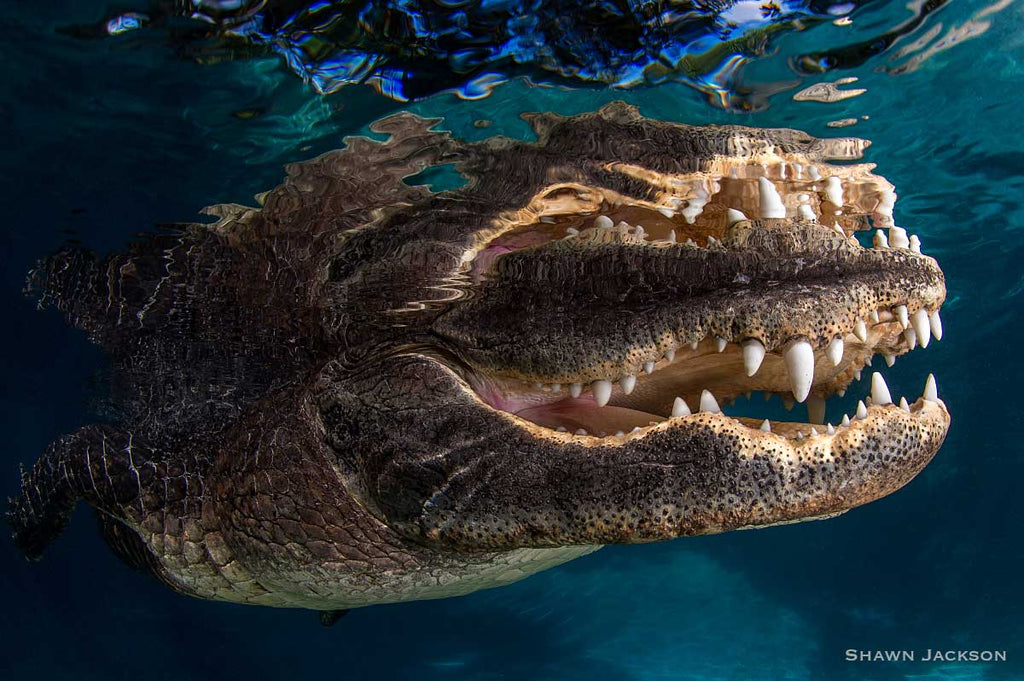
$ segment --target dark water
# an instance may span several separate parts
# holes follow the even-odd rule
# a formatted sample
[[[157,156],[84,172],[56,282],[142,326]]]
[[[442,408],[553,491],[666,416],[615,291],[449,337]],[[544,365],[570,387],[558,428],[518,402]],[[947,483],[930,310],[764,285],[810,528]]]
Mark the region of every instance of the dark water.
[[[0,541],[4,580],[0,672],[4,678],[220,678],[897,679],[1011,679],[1024,677],[1021,483],[1024,473],[1023,427],[1015,397],[1022,378],[1016,346],[1024,328],[1020,317],[1024,145],[1018,124],[1024,81],[1020,4],[955,0],[931,12],[895,45],[878,40],[917,15],[896,3],[867,3],[845,28],[822,20],[807,30],[785,30],[724,89],[742,94],[720,102],[759,101],[756,114],[711,105],[692,81],[613,90],[567,79],[513,78],[476,101],[444,92],[407,104],[360,84],[318,96],[274,50],[231,61],[195,58],[194,35],[132,33],[87,40],[66,27],[103,25],[115,13],[98,3],[57,3],[11,11],[4,20],[2,119],[8,132],[1,157],[5,214],[3,283],[6,313],[4,391],[7,450],[0,478],[9,494],[17,488],[17,462],[30,462],[54,437],[92,421],[103,358],[80,333],[67,330],[54,312],[39,314],[20,292],[32,262],[71,239],[104,253],[160,222],[191,221],[205,204],[241,201],[280,182],[283,163],[327,151],[383,114],[400,108],[446,119],[444,125],[470,139],[498,133],[525,138],[524,110],[578,113],[619,98],[639,105],[646,116],[686,122],[798,127],[818,136],[833,134],[828,121],[860,119],[842,132],[873,140],[868,157],[901,193],[896,215],[943,265],[950,293],[943,310],[945,340],[901,359],[886,375],[894,394],[919,395],[924,374],[933,370],[954,419],[948,440],[932,464],[901,492],[833,520],[645,546],[613,547],[509,587],[449,600],[358,609],[329,630],[319,627],[314,614],[212,603],[183,598],[123,566],[103,545],[85,508],[40,564],[29,565]],[[845,663],[849,649],[1006,649],[1003,663]],[[853,75],[866,93],[837,103],[794,102],[791,95],[805,86]],[[860,44],[821,63],[844,68],[811,77],[801,56]],[[926,36],[917,52],[899,52]],[[142,2],[136,11],[158,16]]]

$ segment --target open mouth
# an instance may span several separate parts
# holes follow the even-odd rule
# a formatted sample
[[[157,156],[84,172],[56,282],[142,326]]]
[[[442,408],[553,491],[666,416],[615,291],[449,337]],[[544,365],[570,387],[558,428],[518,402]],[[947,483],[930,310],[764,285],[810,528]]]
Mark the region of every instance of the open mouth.
[[[581,183],[563,183],[547,187],[522,211],[501,217],[494,232],[466,258],[468,273],[480,287],[503,286],[503,303],[491,305],[484,294],[476,314],[488,317],[492,331],[481,336],[466,318],[449,320],[441,330],[467,350],[468,382],[483,402],[555,437],[615,445],[699,415],[724,413],[749,431],[794,440],[835,437],[875,406],[929,419],[939,406],[934,377],[928,376],[921,399],[893,398],[880,371],[873,373],[862,400],[840,399],[868,367],[892,366],[898,356],[943,338],[939,309],[946,295],[937,263],[922,253],[920,240],[893,223],[894,188],[867,164],[833,166],[814,156],[765,150],[750,155],[713,159],[705,172],[674,175],[618,165],[613,171],[644,182],[639,196]],[[756,392],[785,404],[806,403],[806,421],[771,417],[780,410],[761,407]],[[822,156],[856,158],[865,143],[834,139]],[[874,228],[871,243],[861,244],[856,234]],[[849,410],[840,416],[838,401]]]

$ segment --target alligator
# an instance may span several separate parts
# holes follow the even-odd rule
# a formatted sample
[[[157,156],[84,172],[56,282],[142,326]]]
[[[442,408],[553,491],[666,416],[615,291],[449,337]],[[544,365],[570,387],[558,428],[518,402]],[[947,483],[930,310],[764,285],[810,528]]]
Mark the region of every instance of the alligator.
[[[440,127],[440,121],[402,113],[375,122],[371,137],[347,137],[343,148],[288,167],[285,181],[249,206],[209,206],[204,224],[169,225],[109,256],[70,246],[38,264],[27,289],[105,349],[111,361],[103,401],[105,420],[55,440],[27,472],[7,514],[16,546],[35,560],[66,526],[79,500],[95,508],[105,540],[122,559],[181,593],[200,598],[321,611],[327,624],[352,607],[452,596],[510,583],[609,545],[648,542],[832,517],[900,489],[928,464],[944,440],[951,419],[930,375],[920,399],[895,402],[881,374],[860,375],[878,354],[888,361],[942,337],[943,274],[919,241],[894,223],[895,187],[862,161],[866,139],[818,139],[798,130],[686,125],[647,119],[619,101],[582,115],[524,114],[537,139],[462,140]],[[807,421],[756,417],[751,391],[787,404],[806,403]],[[870,391],[849,415],[837,411],[848,387]]]

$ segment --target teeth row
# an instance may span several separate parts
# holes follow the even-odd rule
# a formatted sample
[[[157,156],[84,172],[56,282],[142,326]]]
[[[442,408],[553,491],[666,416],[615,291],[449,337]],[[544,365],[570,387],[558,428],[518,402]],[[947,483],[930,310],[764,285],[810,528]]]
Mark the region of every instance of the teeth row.
[[[941,319],[938,310],[931,312],[921,309],[910,315],[905,305],[899,305],[892,312],[884,311],[888,320],[895,318],[904,329],[904,337],[911,351],[919,344],[923,348],[927,347],[931,339],[941,340],[943,332]],[[814,376],[814,349],[808,340],[798,340],[790,345],[783,353],[793,395],[798,403],[807,400]],[[767,350],[761,340],[749,339],[741,343],[741,349],[745,372],[748,377],[753,377],[761,367]],[[589,385],[598,406],[604,406],[609,402],[613,389],[613,380],[597,380]],[[825,346],[825,355],[834,366],[838,366],[842,361],[845,343],[842,337],[835,337]],[[629,395],[634,391],[638,379],[637,375],[626,375],[617,380],[624,394]],[[864,320],[858,320],[852,332],[862,342],[867,341],[867,325]],[[575,399],[583,393],[585,386],[579,382],[568,385],[569,394]],[[562,392],[563,385],[535,383],[535,388],[549,392]],[[643,372],[650,375],[655,370],[656,360],[648,360],[643,363]],[[715,340],[716,351],[723,353],[729,342],[718,336]],[[670,363],[675,360],[676,350],[670,349],[662,357]],[[895,355],[885,354],[883,359],[890,368],[895,362]],[[872,323],[880,323],[882,316],[875,310],[871,315]],[[692,350],[696,350],[700,342],[692,341],[687,345]],[[855,373],[859,380],[859,370]]]
[[[865,419],[867,415],[867,404],[874,406],[884,406],[893,404],[891,394],[883,376],[879,373],[873,373],[871,383],[871,396],[865,400],[860,400],[852,417],[844,413],[838,427],[849,427],[853,421]],[[824,423],[825,400],[817,397],[808,407],[811,423],[825,426],[824,434],[830,436],[835,435],[838,428],[830,423]],[[720,406],[710,390],[702,390],[699,402],[698,413],[722,413]],[[670,418],[682,418],[693,414],[689,406],[682,397],[675,397]],[[938,402],[937,385],[933,374],[928,374],[922,396],[925,401]],[[807,436],[801,431],[797,431],[793,439],[802,440],[809,436],[813,438],[822,434],[811,425]],[[905,397],[901,397],[897,407],[907,413],[911,413],[909,404]],[[765,419],[758,429],[767,433],[772,432],[770,420]],[[588,431],[581,428],[574,431],[574,435],[589,435]],[[614,436],[621,438],[626,436],[623,431],[617,431]],[[558,432],[567,432],[564,427],[558,427]],[[635,427],[631,432],[644,430],[640,427]]]

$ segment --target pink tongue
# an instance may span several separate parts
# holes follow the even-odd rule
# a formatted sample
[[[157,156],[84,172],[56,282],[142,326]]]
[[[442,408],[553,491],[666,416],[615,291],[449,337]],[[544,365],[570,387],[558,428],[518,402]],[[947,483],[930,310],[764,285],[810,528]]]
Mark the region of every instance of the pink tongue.
[[[596,436],[602,433],[610,435],[618,431],[628,432],[637,426],[645,426],[652,422],[659,421],[657,417],[646,413],[622,407],[608,406],[598,409],[592,399],[575,399],[569,398],[551,404],[523,409],[515,414],[539,425],[553,429],[563,427],[572,432],[581,428]]]

